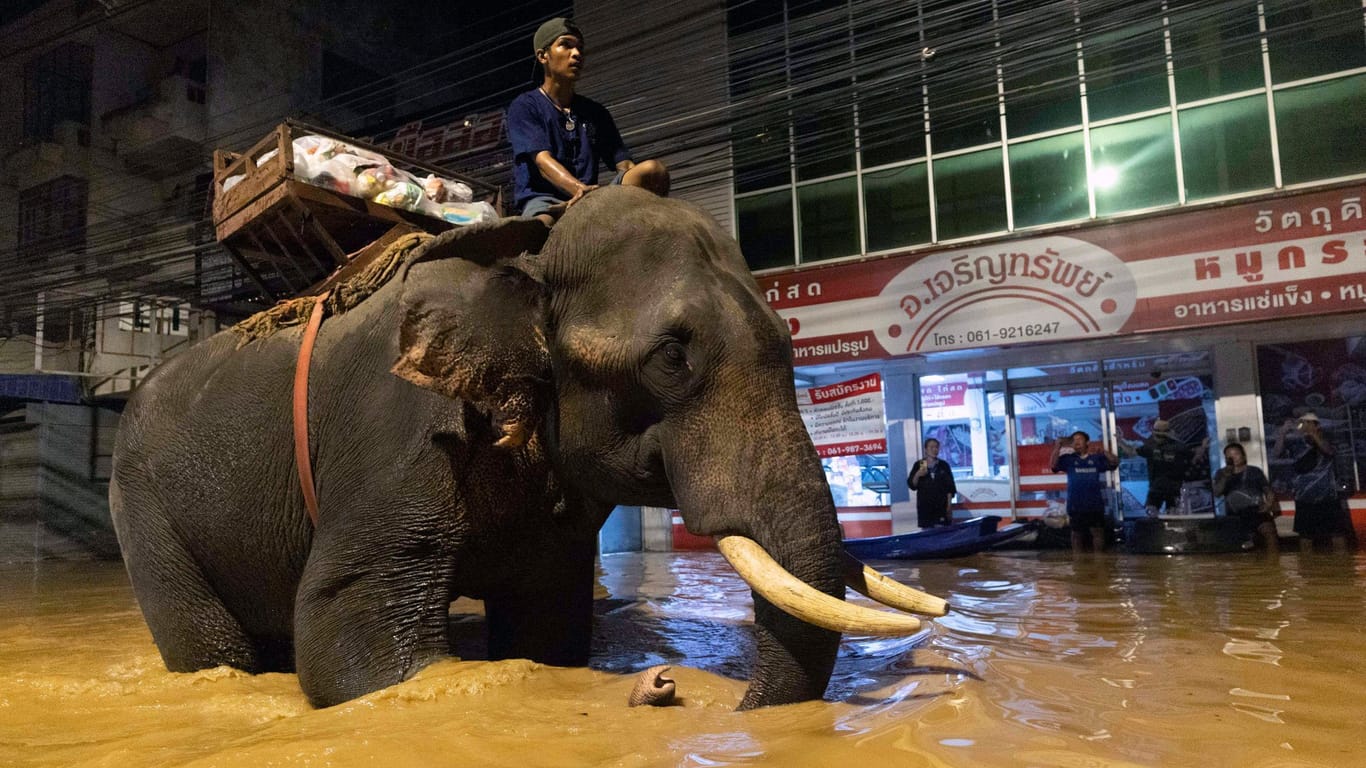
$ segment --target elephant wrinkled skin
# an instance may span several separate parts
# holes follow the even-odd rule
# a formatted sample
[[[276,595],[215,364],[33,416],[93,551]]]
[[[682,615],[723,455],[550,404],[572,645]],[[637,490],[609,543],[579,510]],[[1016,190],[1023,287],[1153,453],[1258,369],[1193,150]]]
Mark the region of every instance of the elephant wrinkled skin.
[[[309,523],[293,459],[290,391],[301,335],[296,326],[242,344],[234,332],[222,332],[162,365],[130,400],[122,419],[110,492],[111,509],[135,593],[168,669],[186,671],[224,664],[253,672],[294,669],[311,703],[326,707],[395,683],[447,653],[447,606],[460,595],[485,601],[491,658],[524,657],[556,665],[583,665],[589,656],[596,533],[615,503],[678,507],[692,533],[753,540],[778,566],[820,593],[843,600],[843,551],[831,495],[795,402],[787,327],[763,301],[735,242],[698,208],[634,189],[599,189],[570,210],[548,235],[541,224],[512,219],[440,235],[364,301],[322,323],[310,369],[308,427],[320,517],[316,530]],[[836,657],[840,634],[789,615],[756,591],[757,658],[742,709],[822,697]]]

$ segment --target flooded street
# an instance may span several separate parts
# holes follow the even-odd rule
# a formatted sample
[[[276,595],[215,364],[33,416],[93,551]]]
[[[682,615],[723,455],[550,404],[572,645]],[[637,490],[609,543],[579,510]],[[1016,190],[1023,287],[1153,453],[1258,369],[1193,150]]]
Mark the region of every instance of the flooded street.
[[[225,667],[188,675],[165,672],[119,564],[46,564],[0,567],[0,765],[9,766],[666,766],[1186,766],[1243,768],[1361,765],[1360,713],[1366,710],[1366,556],[1318,554],[1162,557],[1107,555],[1082,560],[1052,552],[997,554],[906,566],[878,565],[898,579],[950,599],[955,610],[911,639],[846,638],[826,701],[735,714],[748,670],[749,591],[716,553],[606,555],[601,560],[593,669],[556,669],[524,662],[445,661],[398,686],[328,710],[309,709],[293,675],[248,676]],[[674,664],[681,707],[627,709],[634,672],[658,663]],[[469,659],[482,654],[479,603],[460,601],[451,608],[455,650]]]

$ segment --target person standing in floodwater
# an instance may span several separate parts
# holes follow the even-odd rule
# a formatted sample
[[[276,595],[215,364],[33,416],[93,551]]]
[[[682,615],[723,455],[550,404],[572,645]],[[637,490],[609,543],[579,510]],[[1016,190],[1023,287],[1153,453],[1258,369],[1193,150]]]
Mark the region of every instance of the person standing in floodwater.
[[[916,492],[918,525],[921,529],[947,524],[952,520],[951,505],[956,489],[951,467],[939,458],[940,442],[934,438],[927,438],[923,445],[925,456],[914,464],[907,480],[908,487]]]
[[[1054,473],[1065,472],[1067,477],[1067,508],[1073,552],[1080,553],[1088,550],[1101,551],[1105,545],[1104,473],[1118,469],[1119,459],[1113,452],[1092,449],[1089,434],[1083,431],[1076,431],[1068,438],[1060,438],[1055,442],[1050,458],[1050,468]],[[1070,443],[1070,452],[1063,453]]]
[[[1295,504],[1294,530],[1299,536],[1302,543],[1308,541],[1318,548],[1340,540],[1345,544],[1352,535],[1350,523],[1339,499],[1334,467],[1334,450],[1324,434],[1319,419],[1315,413],[1307,412],[1297,420],[1287,420],[1278,431],[1272,455],[1278,456],[1288,452],[1287,441],[1298,437],[1304,441],[1304,448],[1296,454],[1293,466],[1295,475],[1293,481]]]
[[[1167,514],[1175,514],[1179,508],[1182,487],[1191,469],[1193,458],[1193,451],[1173,435],[1168,421],[1159,419],[1153,423],[1151,437],[1136,449],[1136,454],[1146,459],[1149,478],[1149,487],[1145,503],[1146,512],[1149,517],[1157,517],[1164,509]]]
[[[1226,514],[1238,520],[1259,539],[1259,543],[1271,554],[1279,553],[1279,544],[1274,519],[1279,512],[1275,495],[1265,474],[1260,468],[1248,465],[1244,447],[1239,443],[1234,442],[1226,445],[1223,452],[1226,464],[1213,477],[1213,492],[1215,496],[1224,498]]]

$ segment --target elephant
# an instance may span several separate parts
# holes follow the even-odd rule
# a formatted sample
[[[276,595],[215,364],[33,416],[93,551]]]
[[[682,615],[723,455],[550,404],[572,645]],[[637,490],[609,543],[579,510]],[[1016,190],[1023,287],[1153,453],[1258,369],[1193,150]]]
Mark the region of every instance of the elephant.
[[[589,662],[597,532],[616,503],[678,508],[690,532],[710,536],[754,591],[756,657],[741,709],[821,698],[829,681],[842,632],[908,635],[921,625],[908,611],[942,616],[946,602],[882,576],[844,554],[832,496],[795,402],[790,332],[763,299],[735,241],[701,208],[632,188],[597,189],[566,212],[551,230],[535,220],[504,219],[423,238],[366,290],[339,288],[326,299],[296,300],[327,307],[307,369],[306,448],[319,515],[310,523],[295,457],[290,393],[301,348],[303,311],[262,313],[271,323],[226,328],[158,366],[126,403],[117,437],[109,495],[111,512],[133,591],[167,669],[181,673],[225,664],[248,672],[293,671],[312,706],[331,706],[402,681],[448,653],[448,605],[461,595],[484,601],[490,659],[525,658],[554,665],[581,666]],[[894,611],[845,602],[846,582]]]

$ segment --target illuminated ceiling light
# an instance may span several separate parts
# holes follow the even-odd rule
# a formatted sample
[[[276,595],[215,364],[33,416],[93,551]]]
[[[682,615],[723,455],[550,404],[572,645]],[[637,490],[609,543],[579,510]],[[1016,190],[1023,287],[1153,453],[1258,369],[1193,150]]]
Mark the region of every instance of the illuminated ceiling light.
[[[1099,189],[1108,189],[1113,187],[1119,182],[1119,174],[1118,170],[1111,166],[1105,165],[1095,167],[1092,173],[1092,182],[1095,187]]]

